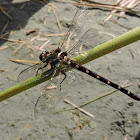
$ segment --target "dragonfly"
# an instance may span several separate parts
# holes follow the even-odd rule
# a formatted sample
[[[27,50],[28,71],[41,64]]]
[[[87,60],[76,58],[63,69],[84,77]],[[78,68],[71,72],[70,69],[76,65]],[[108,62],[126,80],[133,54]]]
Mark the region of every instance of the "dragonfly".
[[[84,8],[77,11],[68,30],[63,37],[60,42],[58,48],[51,51],[44,51],[39,55],[40,62],[23,70],[19,75],[19,77],[28,71],[30,71],[30,75],[31,74],[33,70],[38,76],[38,72],[42,70],[46,70],[46,66],[47,68],[49,64],[50,65],[50,69],[52,69],[51,74],[52,78],[51,79],[48,83],[50,84],[55,78],[56,71],[59,71],[60,74],[64,76],[63,77],[59,83],[61,85],[67,78],[66,69],[71,68],[75,69],[88,75],[116,89],[130,97],[135,100],[140,101],[140,96],[137,95],[131,92],[115,83],[105,78],[94,72],[83,66],[71,59],[76,53],[80,46],[84,46],[87,42],[87,45],[90,41],[92,45],[93,44],[94,44],[96,36],[98,36],[97,31],[96,29],[92,28],[83,33],[84,28],[85,29],[87,17],[88,9]],[[54,100],[56,99],[57,101],[57,97],[62,100],[64,98],[60,95],[62,94],[54,94],[54,95],[50,97],[48,96],[45,97],[51,105],[52,107],[51,101],[49,102],[50,99]],[[38,105],[42,97],[43,96],[40,96],[37,101],[35,105],[36,108],[39,109]],[[61,68],[61,67],[63,65],[67,67]],[[43,108],[46,109],[46,107]]]

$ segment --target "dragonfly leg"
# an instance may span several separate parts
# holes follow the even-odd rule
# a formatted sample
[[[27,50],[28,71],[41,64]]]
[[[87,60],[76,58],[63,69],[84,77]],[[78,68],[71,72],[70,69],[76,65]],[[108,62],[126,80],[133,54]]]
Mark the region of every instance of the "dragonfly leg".
[[[67,76],[65,72],[63,71],[60,72],[64,75],[64,77],[60,83],[60,92],[61,90],[61,84],[63,83]]]
[[[35,104],[35,108],[36,108],[39,101],[42,95],[40,95],[37,100]]]
[[[36,76],[38,75],[39,70],[40,70],[44,68],[49,64],[47,62],[46,65],[43,66],[37,69]]]
[[[65,72],[63,71],[60,72],[64,75],[64,78],[63,79],[60,83],[60,85],[63,83],[67,76]]]

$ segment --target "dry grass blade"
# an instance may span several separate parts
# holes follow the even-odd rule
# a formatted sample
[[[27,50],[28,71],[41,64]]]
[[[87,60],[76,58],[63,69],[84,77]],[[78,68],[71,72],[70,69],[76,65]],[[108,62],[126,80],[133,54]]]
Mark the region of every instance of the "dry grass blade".
[[[119,5],[130,9],[131,9],[135,7],[136,6],[138,6],[134,3],[136,3],[136,0],[127,0],[127,1],[123,3],[125,4]],[[126,12],[121,12],[120,15],[120,17],[124,15],[125,13]],[[125,0],[123,0],[123,1],[124,1]]]
[[[23,60],[15,59],[17,60],[10,59],[10,61],[17,63],[24,63],[37,64],[38,62],[37,61],[33,61]]]
[[[64,99],[65,102],[71,105],[85,114],[93,118],[95,116],[93,115],[90,113],[89,113],[83,109],[82,109],[69,101],[66,99]]]
[[[56,14],[55,10],[56,9],[52,7],[54,15],[56,19],[57,24],[61,32],[63,32],[62,26],[61,25]]]
[[[136,0],[119,0],[113,5],[117,5],[115,7],[117,6],[121,8],[128,9],[130,9],[132,12],[132,8],[133,8],[139,4],[140,2],[136,2]],[[104,23],[111,19],[114,14],[118,12],[117,8],[116,10],[115,8],[110,14],[104,21]],[[122,10],[118,16],[120,17],[124,17],[124,16],[126,12],[125,9],[123,12]]]
[[[23,47],[20,46],[18,47],[14,50],[12,54],[14,55]]]
[[[66,33],[62,33],[58,34],[47,34],[44,36],[49,37],[54,37],[58,36],[62,36]]]
[[[10,32],[7,32],[0,36],[0,40],[1,39],[5,37],[6,37],[6,36],[11,34],[11,30]]]
[[[5,49],[9,47],[7,46],[2,46],[0,49],[0,51]]]
[[[9,39],[1,37],[0,38],[1,39],[11,42],[16,42],[21,43],[23,41],[19,40]]]
[[[39,47],[39,50],[45,51],[43,49],[50,41],[51,40],[47,40],[44,44]]]
[[[119,11],[123,11],[135,14],[138,13],[140,13],[139,11],[136,12],[131,10],[131,9],[121,7],[114,5],[108,4],[96,3],[98,2],[94,3],[96,2],[90,3],[87,1],[88,2],[84,1],[87,3],[84,3],[80,2],[80,1],[76,3],[75,1],[75,3],[71,2],[67,2],[62,0],[57,1],[59,0],[55,0],[55,1],[65,3],[71,4],[77,6],[83,7],[87,6],[85,7],[96,8],[110,10],[114,10],[115,9]]]
[[[46,90],[50,90],[55,89],[58,87],[56,86],[50,86],[46,88]]]

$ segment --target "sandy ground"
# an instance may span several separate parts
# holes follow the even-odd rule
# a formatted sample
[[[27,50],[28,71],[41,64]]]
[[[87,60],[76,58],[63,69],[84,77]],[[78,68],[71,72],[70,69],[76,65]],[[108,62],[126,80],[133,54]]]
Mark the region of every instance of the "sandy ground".
[[[0,140],[68,140],[72,139],[77,140],[140,140],[140,103],[119,92],[114,93],[82,107],[87,111],[96,117],[92,118],[80,112],[75,110],[62,112],[54,114],[46,114],[42,119],[34,120],[34,105],[40,94],[36,86],[33,88],[8,99],[0,103]],[[0,91],[3,91],[17,84],[16,79],[19,72],[27,66],[25,66],[11,62],[9,59],[18,59],[38,61],[38,57],[41,51],[35,49],[35,47],[40,46],[48,40],[51,41],[43,48],[47,51],[48,47],[51,51],[50,45],[57,46],[60,39],[59,37],[47,37],[46,34],[56,34],[60,33],[56,20],[51,7],[47,5],[43,5],[37,2],[24,1],[17,1],[17,0],[12,3],[2,5],[11,17],[5,16],[0,10],[0,29],[1,35],[10,31],[12,32],[3,38],[6,40],[1,39],[0,42],[1,47],[8,47],[0,51]],[[129,83],[133,83],[128,89],[133,92],[140,95],[140,54],[137,52],[140,52],[140,42],[136,42],[130,45],[111,53],[85,65],[86,67],[115,82],[121,85],[125,85]],[[97,45],[109,40],[139,26],[140,22],[139,17],[128,15],[124,18],[117,19],[114,15],[114,19],[116,20],[127,28],[122,27],[110,21],[107,22],[104,26],[99,23],[109,15],[109,11],[105,11],[97,9],[90,10],[91,15],[88,21],[93,29],[94,28],[103,33],[102,34],[93,45]],[[65,98],[78,105],[100,96],[112,90],[112,88],[82,73],[78,72],[75,75],[75,81],[72,85],[64,84],[63,86],[69,94]],[[78,8],[70,4],[51,2],[56,8],[56,13],[64,31],[68,28],[73,17]],[[59,110],[70,108],[71,106],[63,102],[57,105],[56,109]],[[27,35],[27,31],[36,29],[36,32]],[[39,40],[35,39],[31,41],[34,37],[37,37],[46,40]],[[33,53],[29,47],[33,47],[34,51]],[[5,31],[2,30],[8,25]],[[20,40],[24,41],[21,43],[18,41]]]

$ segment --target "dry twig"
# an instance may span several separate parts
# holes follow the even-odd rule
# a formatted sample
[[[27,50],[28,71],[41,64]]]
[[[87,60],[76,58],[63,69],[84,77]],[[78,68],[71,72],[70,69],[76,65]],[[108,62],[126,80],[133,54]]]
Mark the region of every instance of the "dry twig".
[[[2,46],[0,49],[0,51],[5,49],[9,47],[7,46]]]
[[[17,63],[21,63],[25,64],[23,63],[36,64],[40,62],[35,61],[22,60],[16,59],[17,60],[10,59],[10,61]]]
[[[44,36],[51,37],[62,36],[66,33],[62,33],[58,34],[47,34]]]
[[[119,6],[117,7],[121,7],[125,9],[128,9],[132,10],[132,8],[136,7],[140,2],[139,0],[139,2],[135,0],[119,0],[113,5]],[[116,10],[115,8],[110,14],[104,21],[104,23],[111,19],[114,14],[118,12],[117,8]],[[127,11],[124,10],[123,12],[122,10],[118,16],[120,17],[124,17],[124,16]],[[119,23],[118,25],[120,25]]]
[[[64,99],[65,102],[71,105],[85,114],[93,118],[95,116],[89,113],[83,109],[80,108],[66,99]]]
[[[56,19],[57,24],[61,32],[63,32],[62,27],[59,21],[55,11],[55,8],[52,8],[53,10],[54,15]]]

